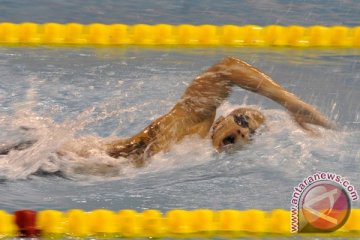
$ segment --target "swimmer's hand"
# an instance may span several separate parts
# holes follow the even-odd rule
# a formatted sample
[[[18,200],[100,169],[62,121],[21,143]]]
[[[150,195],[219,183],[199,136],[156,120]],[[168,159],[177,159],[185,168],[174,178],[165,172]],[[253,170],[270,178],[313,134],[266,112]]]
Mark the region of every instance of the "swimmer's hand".
[[[242,88],[246,89],[261,95],[267,97],[280,104],[289,111],[290,114],[297,123],[304,129],[310,132],[315,133],[315,132],[308,124],[318,125],[328,129],[334,129],[335,125],[332,123],[311,105],[304,102],[295,95],[284,88],[264,73],[247,63],[235,58],[225,58],[217,65],[209,69],[212,71],[219,70],[224,77],[230,79],[235,84]]]
[[[304,102],[293,95],[292,97],[288,97],[286,101],[284,101],[283,106],[288,110],[290,114],[293,118],[296,123],[305,130],[311,133],[316,133],[314,134],[318,133],[308,125],[310,124],[317,125],[323,127],[327,129],[335,129],[335,124],[334,124],[330,121],[311,105]]]

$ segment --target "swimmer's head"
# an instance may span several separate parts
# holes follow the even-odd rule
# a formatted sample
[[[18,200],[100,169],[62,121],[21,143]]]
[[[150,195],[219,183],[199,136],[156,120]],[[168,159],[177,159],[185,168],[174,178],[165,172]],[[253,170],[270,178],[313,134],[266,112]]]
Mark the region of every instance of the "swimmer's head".
[[[256,129],[260,127],[265,121],[264,115],[259,111],[254,109],[248,108],[240,108],[233,111],[228,115],[224,117],[222,116],[217,119],[214,124],[212,130],[212,142],[214,146],[218,151],[222,151],[230,147],[239,146],[249,143],[251,139],[251,136],[255,133]]]

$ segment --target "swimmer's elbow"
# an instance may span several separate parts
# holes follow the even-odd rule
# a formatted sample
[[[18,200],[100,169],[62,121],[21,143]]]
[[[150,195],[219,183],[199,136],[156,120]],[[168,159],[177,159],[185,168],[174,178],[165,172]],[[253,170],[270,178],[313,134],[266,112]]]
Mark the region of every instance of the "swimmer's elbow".
[[[220,62],[222,63],[229,64],[238,63],[240,60],[237,58],[229,56],[227,56],[223,58]]]

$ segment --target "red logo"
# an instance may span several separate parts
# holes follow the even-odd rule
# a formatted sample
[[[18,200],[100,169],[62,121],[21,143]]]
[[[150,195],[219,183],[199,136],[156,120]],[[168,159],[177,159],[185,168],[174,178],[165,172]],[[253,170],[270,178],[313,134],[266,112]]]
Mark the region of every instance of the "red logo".
[[[325,232],[334,231],[344,225],[348,218],[351,210],[351,204],[349,196],[343,188],[337,184],[329,181],[320,181],[309,186],[302,196],[299,208],[299,226],[300,232]]]

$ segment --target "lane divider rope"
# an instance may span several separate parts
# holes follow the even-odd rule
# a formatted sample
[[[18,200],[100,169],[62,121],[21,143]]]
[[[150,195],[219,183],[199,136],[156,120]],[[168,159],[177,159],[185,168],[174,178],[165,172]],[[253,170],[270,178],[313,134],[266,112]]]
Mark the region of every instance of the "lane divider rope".
[[[115,45],[122,46],[131,45],[194,46],[255,46],[259,47],[270,46],[276,46],[281,47],[285,46],[298,47],[360,47],[360,26],[351,27],[341,26],[311,26],[307,27],[295,25],[289,26],[271,25],[267,26],[247,25],[243,26],[231,25],[216,26],[214,25],[196,25],[185,24],[179,25],[159,24],[155,25],[141,24],[132,25],[120,24],[109,24],[109,25],[98,23],[88,24],[70,23],[66,24],[52,23],[37,24],[29,22],[19,23],[0,22],[0,44],[25,44],[38,45],[42,44],[49,45]]]
[[[216,211],[207,209],[198,209],[189,211],[181,209],[176,209],[163,213],[157,210],[146,210],[142,212],[138,212],[128,209],[121,210],[116,212],[104,209],[98,209],[88,212],[78,209],[72,209],[65,212],[54,210],[45,210],[41,211],[23,210],[16,211],[12,214],[5,211],[0,210],[0,237],[43,237],[70,236],[81,237],[96,236],[119,237],[221,237],[261,236],[293,236],[290,230],[290,219],[291,213],[283,209],[275,209],[271,211],[264,211],[255,209],[243,210],[237,210],[229,209]],[[360,237],[360,209],[352,209],[351,214],[344,226],[332,233],[325,233],[305,234],[307,235]]]

